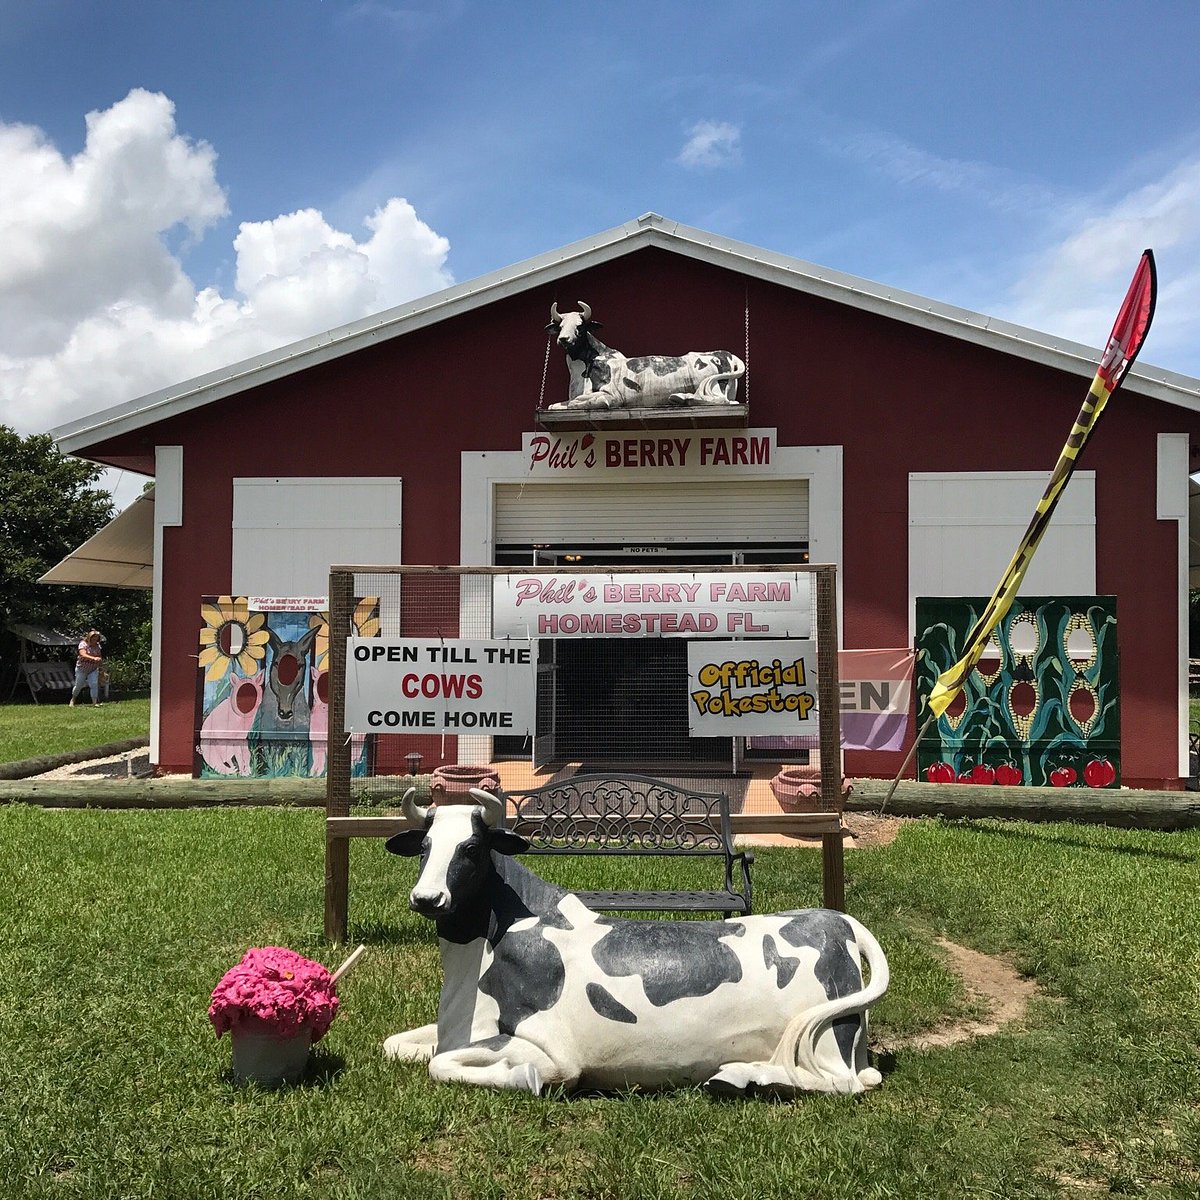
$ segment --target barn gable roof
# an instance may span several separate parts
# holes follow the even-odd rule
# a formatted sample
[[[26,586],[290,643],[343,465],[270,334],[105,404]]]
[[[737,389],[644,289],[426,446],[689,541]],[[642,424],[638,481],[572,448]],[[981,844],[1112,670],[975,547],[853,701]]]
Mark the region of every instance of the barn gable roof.
[[[1099,356],[1099,350],[1016,325],[674,222],[657,214],[649,213],[618,227],[408,303],[65,424],[51,432],[65,453],[79,453],[99,442],[334,359],[647,247],[652,246],[1026,359],[1091,379]],[[1127,385],[1150,397],[1200,412],[1200,380],[1138,363],[1127,378]]]

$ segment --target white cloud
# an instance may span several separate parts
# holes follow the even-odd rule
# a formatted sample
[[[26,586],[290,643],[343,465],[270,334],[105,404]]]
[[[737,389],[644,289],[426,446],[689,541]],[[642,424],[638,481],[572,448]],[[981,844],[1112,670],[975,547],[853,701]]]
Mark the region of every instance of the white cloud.
[[[1159,302],[1146,346],[1146,360],[1192,374],[1200,374],[1200,347],[1197,343],[1196,315],[1200,307],[1200,159],[1178,165],[1160,179],[1142,185],[1112,202],[1084,205],[1064,216],[1059,223],[1074,230],[1044,251],[1010,290],[1008,301],[998,314],[1007,319],[1096,347],[1105,341],[1143,248],[1154,248],[1159,271]]]
[[[173,104],[164,96],[136,90],[104,112],[88,114],[84,150],[67,159],[36,128],[0,124],[0,329],[0,421],[33,433],[348,322],[449,285],[448,242],[423,223],[407,201],[394,197],[364,220],[368,235],[361,240],[332,227],[314,208],[241,225],[233,244],[237,260],[234,296],[195,286],[163,238],[180,227],[197,236],[228,212],[212,148],[176,132]]]
[[[734,165],[740,161],[740,127],[727,122],[700,121],[691,127],[688,139],[676,160],[681,165],[691,168],[710,168]]]
[[[940,193],[963,195],[1004,213],[1025,213],[1044,210],[1061,201],[1058,194],[1035,180],[985,162],[938,156],[888,132],[828,117],[821,121],[825,131],[818,135],[818,144],[836,156],[854,163],[905,188],[922,188]]]

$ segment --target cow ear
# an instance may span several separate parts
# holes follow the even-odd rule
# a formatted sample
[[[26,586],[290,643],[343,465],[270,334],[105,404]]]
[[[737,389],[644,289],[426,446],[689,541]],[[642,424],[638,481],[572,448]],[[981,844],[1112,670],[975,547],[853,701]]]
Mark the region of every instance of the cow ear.
[[[551,331],[560,328],[559,323],[555,322],[551,322],[545,326],[545,331]]]
[[[505,855],[513,855],[522,853],[528,850],[531,844],[529,840],[519,835],[503,829],[490,830],[488,844],[490,849]]]
[[[426,832],[424,829],[410,829],[397,834],[388,839],[384,846],[391,853],[407,857],[417,857],[421,855]]]
[[[590,320],[586,322],[586,326],[588,329],[603,328],[603,323],[596,321]]]

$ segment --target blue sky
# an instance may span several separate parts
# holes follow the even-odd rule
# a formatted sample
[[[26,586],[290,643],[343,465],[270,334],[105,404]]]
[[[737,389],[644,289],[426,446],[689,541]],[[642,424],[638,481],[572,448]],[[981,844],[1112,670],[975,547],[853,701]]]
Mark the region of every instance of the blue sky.
[[[32,433],[609,228],[649,210],[723,235],[1094,345],[1104,340],[1143,245],[1155,246],[1160,271],[1160,308],[1143,359],[1200,377],[1200,4],[1189,2],[829,3],[497,3],[366,0],[210,1],[185,4],[0,0],[0,420]],[[124,479],[117,493],[125,501],[142,481]]]

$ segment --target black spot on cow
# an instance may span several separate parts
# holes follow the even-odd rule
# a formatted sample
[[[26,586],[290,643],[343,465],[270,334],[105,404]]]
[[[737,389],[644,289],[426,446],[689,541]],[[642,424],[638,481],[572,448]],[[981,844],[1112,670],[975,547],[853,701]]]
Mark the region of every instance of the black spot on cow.
[[[635,1014],[620,1002],[604,987],[595,983],[588,983],[586,987],[586,995],[592,1007],[599,1015],[611,1020],[624,1023],[637,1024],[637,1018]]]
[[[841,915],[827,910],[806,910],[796,914],[779,929],[779,935],[792,946],[807,946],[818,950],[818,958],[814,968],[816,977],[830,1000],[858,992],[863,986],[861,967],[846,943],[854,941],[850,925]],[[853,1042],[861,1024],[861,1018],[854,1016],[838,1019],[833,1024],[836,1042],[847,1066],[853,1066]]]
[[[640,392],[643,388],[634,376],[627,376],[623,381],[624,386],[631,391],[636,392]]]
[[[497,1026],[501,1033],[514,1034],[522,1021],[536,1013],[547,1011],[561,998],[565,980],[565,965],[559,951],[545,936],[545,926],[539,923],[531,927],[508,931],[494,944],[492,961],[479,979],[479,991],[494,998],[498,1007]]]
[[[590,364],[587,376],[594,388],[598,390],[610,382],[612,375],[611,363],[603,358],[598,358]]]
[[[644,356],[627,359],[627,364],[631,370],[641,373],[648,372],[656,376],[663,377],[673,374],[684,369],[686,364],[682,357],[674,356]]]
[[[800,960],[789,956],[781,955],[776,947],[774,939],[770,934],[765,934],[763,940],[764,963],[769,971],[772,967],[777,968],[776,984],[779,989],[783,989],[790,983],[800,965]]]
[[[741,980],[742,968],[736,954],[718,939],[733,933],[722,924],[679,921],[650,921],[601,919],[600,924],[608,924],[610,929],[593,948],[593,957],[602,971],[612,977],[637,976],[641,978],[648,1000],[658,1008],[683,998],[710,994],[722,984]]]

